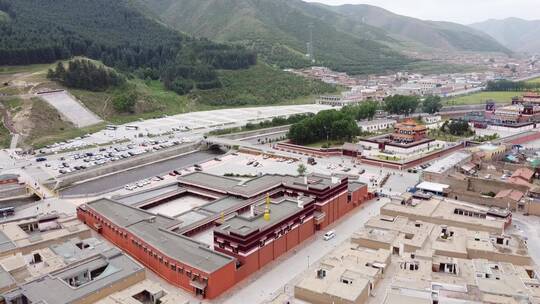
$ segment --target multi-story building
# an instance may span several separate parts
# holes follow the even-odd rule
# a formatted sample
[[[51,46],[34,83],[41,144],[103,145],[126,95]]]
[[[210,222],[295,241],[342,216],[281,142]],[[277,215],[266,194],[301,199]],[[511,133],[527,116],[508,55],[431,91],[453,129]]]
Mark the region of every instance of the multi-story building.
[[[305,273],[295,286],[294,293],[295,298],[317,304],[345,303],[350,304],[374,303],[397,304],[469,303],[473,304],[488,303],[537,303],[540,299],[538,270],[528,253],[526,242],[518,236],[508,235],[502,232],[489,232],[484,229],[497,221],[497,226],[504,227],[506,220],[499,218],[477,218],[466,228],[458,221],[452,221],[460,227],[440,223],[443,214],[429,212],[421,219],[411,218],[421,210],[409,213],[410,217],[381,214],[370,219],[361,230],[352,235],[350,242],[340,246]],[[447,204],[453,209],[453,203],[441,201],[441,204]],[[421,209],[430,208],[426,204]]]
[[[411,143],[420,141],[426,138],[427,128],[423,125],[416,123],[413,119],[409,119],[399,123],[395,124],[394,128],[394,132],[391,136],[393,142],[410,144]]]
[[[92,238],[82,240],[76,238],[66,242],[54,244],[49,247],[35,250],[26,254],[19,253],[12,256],[7,256],[0,259],[0,269],[5,271],[2,276],[0,289],[2,293],[0,302],[8,304],[33,303],[53,303],[90,304],[131,286],[145,279],[145,269],[133,260],[116,249],[99,240]],[[6,288],[6,282],[12,282],[11,286]]]
[[[302,177],[282,175],[265,175],[245,182],[231,178],[196,172],[180,177],[177,184],[125,197],[119,197],[114,200],[102,199],[78,207],[78,216],[84,222],[172,284],[190,291],[195,295],[207,298],[215,298],[238,282],[280,256],[314,234],[316,230],[322,229],[335,221],[370,197],[365,184],[350,181],[344,176],[329,176],[313,174]],[[190,196],[202,202],[199,206],[177,213],[162,214],[165,208],[158,213],[154,211],[162,204],[172,209],[183,207],[175,203],[175,199]]]
[[[440,197],[433,197],[427,200],[422,200],[414,199],[407,201],[400,201],[395,199],[381,207],[380,211],[382,215],[386,215],[392,217],[401,216],[409,218],[413,220],[419,220],[432,223],[494,233],[501,233],[512,223],[512,215],[510,211],[506,210],[485,207]]]
[[[91,230],[74,216],[69,216],[62,214],[52,214],[50,215],[37,215],[34,217],[4,222],[0,231],[0,257],[20,253],[25,254],[34,250],[47,247],[54,244],[58,244],[74,238],[89,238]]]

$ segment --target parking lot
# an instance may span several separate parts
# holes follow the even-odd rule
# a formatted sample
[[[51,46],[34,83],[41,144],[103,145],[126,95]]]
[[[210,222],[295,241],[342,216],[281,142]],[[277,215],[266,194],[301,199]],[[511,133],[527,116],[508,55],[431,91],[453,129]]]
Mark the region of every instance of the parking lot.
[[[331,106],[311,104],[309,105],[301,105],[227,109],[186,113],[141,121],[133,122],[117,126],[109,126],[103,130],[92,134],[88,134],[65,142],[60,142],[43,149],[43,153],[54,153],[96,145],[105,145],[120,141],[130,141],[130,143],[138,144],[142,141],[161,136],[166,136],[196,138],[201,138],[203,134],[213,130],[243,126],[248,123],[254,123],[273,119],[275,117],[287,117],[294,114],[313,113],[332,108]]]
[[[96,193],[101,193],[111,191],[123,187],[128,184],[136,183],[142,180],[168,174],[172,170],[180,168],[188,168],[195,164],[213,159],[217,155],[209,151],[199,151],[196,152],[155,163],[150,164],[120,172],[105,176],[69,187],[61,191],[61,195],[68,196],[76,196],[87,195],[92,196]]]
[[[75,171],[84,170],[91,167],[117,161],[139,155],[153,152],[179,145],[192,142],[191,138],[182,138],[178,139],[174,138],[161,138],[142,141],[138,144],[121,144],[104,147],[88,149],[81,151],[58,155],[54,155],[37,157],[35,161],[41,165],[51,176],[58,176]]]
[[[352,178],[365,183],[374,190],[389,195],[398,194],[404,192],[408,188],[417,184],[420,178],[421,168],[416,169],[416,173],[391,169],[377,167],[369,165],[355,163],[353,158],[345,157],[332,157],[320,159],[316,159],[316,165],[308,165],[306,156],[293,155],[300,161],[293,162],[287,161],[283,157],[272,158],[261,156],[256,156],[240,153],[236,155],[230,154],[222,157],[222,161],[218,161],[212,160],[201,165],[204,171],[212,174],[221,175],[226,175],[234,174],[240,177],[251,177],[264,174],[285,174],[298,175],[298,164],[303,163],[307,168],[307,173],[332,174],[344,174],[348,175]],[[385,177],[388,176],[386,181],[381,188],[380,184]],[[284,152],[283,155],[294,156]]]

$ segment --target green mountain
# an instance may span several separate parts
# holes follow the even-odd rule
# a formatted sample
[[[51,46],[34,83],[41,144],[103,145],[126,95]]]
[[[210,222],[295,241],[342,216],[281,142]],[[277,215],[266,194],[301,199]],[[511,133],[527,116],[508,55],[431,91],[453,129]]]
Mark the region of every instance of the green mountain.
[[[502,44],[516,52],[535,53],[540,53],[540,32],[540,20],[527,20],[516,18],[506,18],[508,19],[498,20],[492,19],[482,22],[471,24],[470,26],[491,36]]]
[[[160,111],[171,114],[226,105],[270,104],[296,102],[308,96],[336,91],[335,86],[291,74],[262,62],[257,64],[257,54],[239,45],[213,42],[205,38],[195,38],[170,27],[160,21],[158,17],[133,0],[0,0],[0,65],[23,66],[39,63],[46,64],[79,56],[93,59],[126,75],[127,81],[126,85],[103,92],[77,92],[82,102],[104,118],[114,120],[114,115],[133,114],[156,115]],[[134,113],[118,113],[106,105],[108,100],[122,97],[134,91],[139,100],[145,101],[141,107],[135,107]],[[89,72],[80,74],[83,79]]]
[[[252,48],[266,61],[284,67],[297,67],[311,64],[306,56],[308,43],[312,34],[314,53],[317,64],[325,65],[336,69],[358,74],[383,72],[388,70],[405,69],[417,61],[403,55],[401,51],[405,50],[454,51],[473,51],[510,52],[489,36],[468,27],[452,23],[425,21],[397,15],[377,7],[362,5],[329,6],[294,0],[135,0],[167,24],[184,32],[221,41],[235,42]]]
[[[14,1],[0,0],[0,11],[9,16],[6,22],[0,23],[0,65],[21,65],[37,63],[49,63],[59,59],[64,59],[79,55],[102,61],[106,65],[116,67],[123,71],[134,72],[152,79],[161,79],[167,88],[183,94],[195,88],[204,89],[216,88],[221,86],[215,69],[244,69],[256,64],[256,54],[241,47],[214,43],[204,39],[196,39],[171,29],[151,18],[134,6],[127,0],[110,1],[106,0],[58,0],[52,1],[30,0],[20,0]]]
[[[503,46],[486,34],[466,26],[449,22],[427,21],[401,15],[395,14],[387,10],[375,6],[359,4],[359,5],[323,6],[348,18],[353,22],[365,24],[381,29],[396,39],[404,42],[408,41],[428,49],[458,51],[489,52],[500,52],[509,53],[509,50]]]
[[[306,56],[308,43],[313,32],[314,55],[317,63],[354,73],[370,73],[398,69],[412,60],[390,49],[385,43],[391,43],[396,41],[383,31],[368,25],[355,24],[355,33],[346,32],[328,22],[337,22],[333,18],[339,18],[345,23],[349,22],[336,13],[324,8],[297,0],[137,0],[165,22],[173,27],[196,36],[201,36],[216,40],[240,43],[256,50],[265,61],[277,64],[282,67],[299,67],[311,64]]]

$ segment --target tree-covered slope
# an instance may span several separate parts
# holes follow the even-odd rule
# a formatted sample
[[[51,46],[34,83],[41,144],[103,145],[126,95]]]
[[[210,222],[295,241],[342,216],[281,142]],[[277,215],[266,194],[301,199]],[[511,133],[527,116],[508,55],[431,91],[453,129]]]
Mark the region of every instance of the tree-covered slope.
[[[110,1],[106,0],[20,0],[16,1],[0,0],[0,10],[9,16],[8,21],[0,23],[0,65],[20,65],[38,63],[47,63],[80,55],[99,60],[108,65],[153,79],[161,79],[166,87],[182,94],[195,88],[204,89],[221,87],[215,69],[243,69],[255,64],[257,59],[254,53],[240,47],[213,43],[204,39],[196,39],[180,33],[146,16],[127,0]]]
[[[314,54],[318,64],[353,73],[374,73],[406,68],[413,60],[402,55],[400,51],[412,48],[433,51],[455,51],[510,52],[506,48],[487,35],[468,27],[453,23],[425,21],[398,15],[374,6],[360,5],[329,6],[296,0],[136,0],[141,6],[146,8],[172,27],[188,33],[222,41],[231,41],[246,45],[257,51],[265,61],[277,64],[282,67],[297,67],[311,64],[306,56],[311,31],[313,34]]]
[[[352,25],[355,29],[354,33],[347,32],[333,25],[338,17],[345,25],[348,21],[332,11],[297,0],[137,0],[155,14],[161,17],[164,22],[180,30],[194,35],[206,37],[222,41],[238,42],[253,48],[267,61],[283,67],[295,67],[308,65],[309,61],[305,56],[311,32],[313,33],[314,54],[318,64],[322,64],[337,69],[355,73],[373,73],[396,69],[412,61],[387,47],[385,43],[396,42],[384,32],[371,26],[358,24]]]

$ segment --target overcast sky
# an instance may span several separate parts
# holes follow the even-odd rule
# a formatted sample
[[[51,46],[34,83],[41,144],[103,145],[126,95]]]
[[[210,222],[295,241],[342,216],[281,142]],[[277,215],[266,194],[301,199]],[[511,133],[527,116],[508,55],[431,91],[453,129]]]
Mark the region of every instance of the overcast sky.
[[[495,19],[503,19],[509,17],[517,17],[530,20],[535,19],[540,19],[540,0],[303,0],[309,2],[318,2],[331,5],[350,4],[369,4],[378,6],[399,14],[423,19],[451,21],[466,24],[481,21],[492,18]]]

